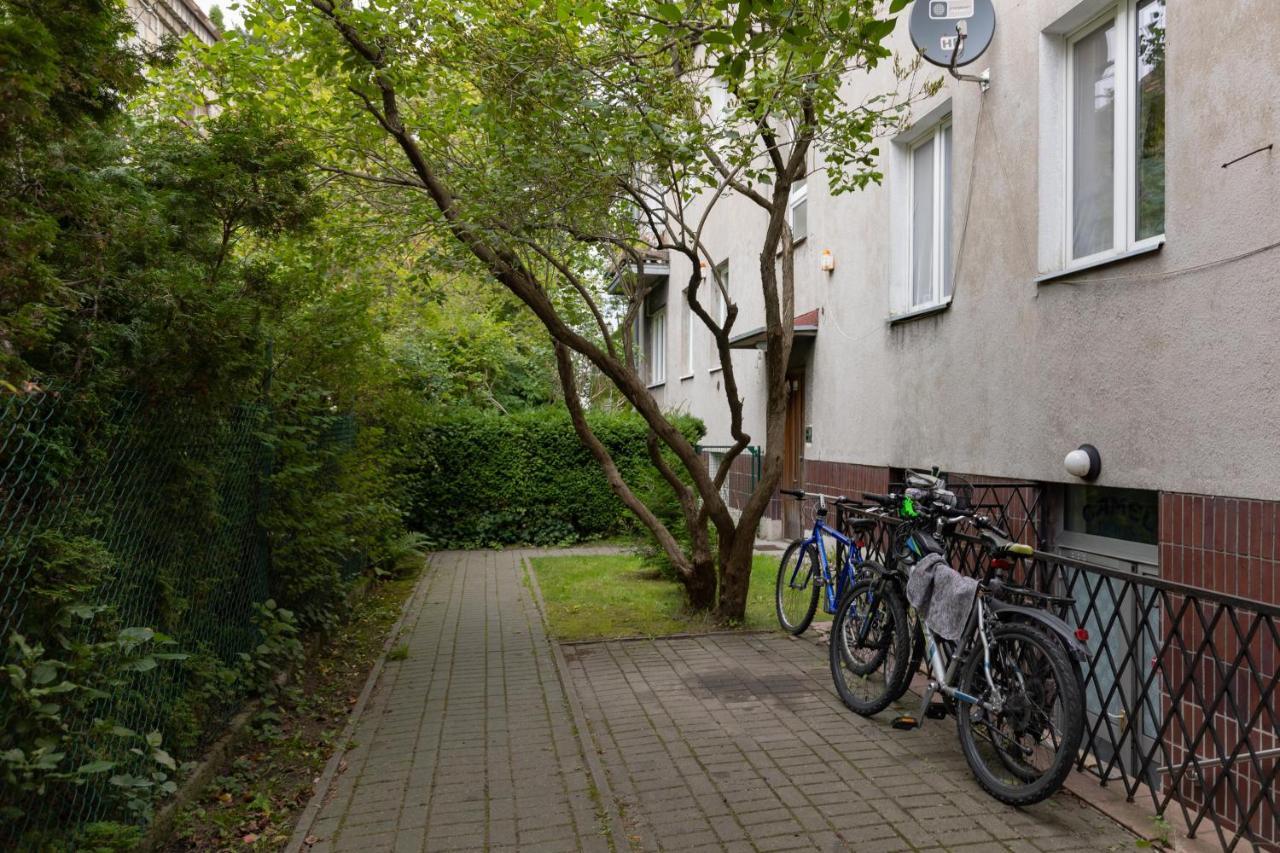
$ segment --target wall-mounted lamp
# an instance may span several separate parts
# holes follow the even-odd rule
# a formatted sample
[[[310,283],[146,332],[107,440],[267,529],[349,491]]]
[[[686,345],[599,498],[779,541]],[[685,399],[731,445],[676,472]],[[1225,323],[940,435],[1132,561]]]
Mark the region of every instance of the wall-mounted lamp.
[[[1068,453],[1064,460],[1064,467],[1072,475],[1088,481],[1096,479],[1100,472],[1101,462],[1099,451],[1092,444],[1082,444],[1079,448]]]
[[[820,269],[827,273],[832,273],[835,268],[835,261],[833,255],[829,249],[824,249],[821,254],[820,259]]]

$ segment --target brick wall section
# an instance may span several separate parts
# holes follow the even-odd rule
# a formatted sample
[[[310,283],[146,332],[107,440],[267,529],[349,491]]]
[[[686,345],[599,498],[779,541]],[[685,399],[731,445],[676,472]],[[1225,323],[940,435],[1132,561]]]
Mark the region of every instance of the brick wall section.
[[[1201,495],[1160,493],[1160,563],[1162,576],[1169,580],[1271,604],[1280,603],[1280,546],[1276,543],[1280,529],[1280,503]]]
[[[804,460],[804,479],[806,491],[822,492],[826,494],[856,498],[864,491],[883,493],[888,490],[889,478],[889,468],[882,466],[873,466],[816,460]]]
[[[1215,738],[1228,756],[1240,745],[1242,729],[1252,728],[1249,743],[1257,751],[1279,748],[1276,676],[1278,665],[1276,625],[1243,608],[1229,610],[1213,624],[1214,605],[1193,601],[1176,625],[1166,625],[1164,632],[1170,644],[1162,660],[1175,692],[1186,682],[1188,688],[1177,701],[1188,731],[1174,724],[1167,739],[1175,765],[1187,759],[1190,746],[1205,728],[1195,752],[1202,760],[1219,755]],[[1159,557],[1162,576],[1171,581],[1273,605],[1280,602],[1280,503],[1203,495],[1164,493],[1160,495]],[[1256,769],[1245,750],[1227,772],[1220,764],[1206,768],[1201,780],[1183,778],[1175,793],[1192,808],[1212,797],[1214,812],[1225,822],[1237,827],[1243,817],[1241,807],[1255,803],[1269,779],[1270,795],[1250,821],[1251,829],[1272,846],[1280,843],[1280,831],[1274,809],[1277,756],[1261,758]],[[1171,596],[1166,618],[1170,623],[1186,602],[1182,596]],[[1197,656],[1207,625],[1214,626],[1210,646]],[[1166,714],[1172,710],[1174,699],[1166,692],[1163,699]],[[1248,637],[1248,657],[1237,661]],[[1260,708],[1262,716],[1251,722],[1250,718]]]
[[[804,491],[858,499],[864,491],[885,494],[889,489],[890,471],[888,467],[816,460],[804,460]],[[815,503],[807,501],[804,515],[805,525],[812,525]],[[835,517],[833,512],[827,523],[834,525]]]

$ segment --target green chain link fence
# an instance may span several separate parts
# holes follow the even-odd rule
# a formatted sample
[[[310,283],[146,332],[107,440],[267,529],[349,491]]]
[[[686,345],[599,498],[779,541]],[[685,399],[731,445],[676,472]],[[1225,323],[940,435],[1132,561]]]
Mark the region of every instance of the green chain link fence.
[[[62,394],[48,391],[0,397],[0,637],[9,666],[0,676],[0,754],[8,752],[8,795],[26,800],[0,804],[10,815],[0,819],[0,848],[10,849],[99,821],[137,822],[146,816],[127,809],[130,781],[152,773],[137,740],[121,734],[161,732],[165,748],[179,755],[194,755],[222,730],[237,701],[209,687],[199,668],[230,668],[258,642],[254,606],[268,596],[268,548],[258,520],[266,502],[270,458],[266,407],[248,404],[215,415],[151,405],[140,395],[113,402],[98,423],[87,423]],[[68,670],[33,669],[17,681],[15,636],[52,646],[51,614],[66,611],[71,598],[83,619],[71,618],[60,649],[45,649],[52,660],[123,630],[147,628],[173,639],[162,647],[172,652],[132,663],[112,689],[74,707],[56,692],[43,697],[43,711],[62,715],[48,725],[64,734],[58,768],[111,767],[107,770],[59,780],[55,768],[47,783],[14,784],[14,769],[33,710],[23,685],[56,685]],[[343,422],[334,429],[346,436],[356,425]],[[190,695],[202,683],[205,696]]]

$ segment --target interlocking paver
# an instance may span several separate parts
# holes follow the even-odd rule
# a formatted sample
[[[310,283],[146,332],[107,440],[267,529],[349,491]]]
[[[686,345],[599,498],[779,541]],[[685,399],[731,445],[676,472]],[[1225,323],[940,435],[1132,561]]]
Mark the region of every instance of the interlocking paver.
[[[847,713],[831,689],[824,650],[815,643],[773,635],[727,635],[563,646],[569,681],[587,728],[578,731],[534,597],[522,581],[522,551],[435,554],[402,629],[410,657],[386,665],[345,754],[346,770],[334,779],[309,833],[317,839],[311,853],[491,850],[620,853],[632,850],[772,851],[777,850],[863,851],[1108,849],[1132,846],[1132,837],[1100,815],[1063,795],[1022,812],[1002,806],[978,789],[946,723],[908,734],[888,729],[889,712],[871,721]],[[602,830],[601,808],[621,810],[627,839],[608,839]],[[607,781],[589,768],[583,745],[602,760]],[[610,802],[595,799],[596,781],[609,783]]]
[[[774,635],[724,635],[572,645],[564,648],[572,682],[615,794],[625,797],[635,848],[683,851],[694,838],[709,849],[861,851],[927,850],[974,844],[973,849],[1008,850],[1006,841],[1027,838],[1098,850],[1132,846],[1133,837],[1103,816],[1063,794],[1021,812],[987,797],[973,780],[956,743],[953,725],[935,723],[918,732],[902,733],[888,728],[891,711],[869,721],[846,712],[832,689],[824,649],[813,642]],[[699,793],[678,806],[654,794],[667,791]],[[707,840],[700,828],[709,825],[715,837]],[[714,813],[703,805],[706,801],[722,805]]]
[[[317,840],[312,851],[413,851],[546,848],[562,851],[607,849],[594,803],[586,763],[539,611],[523,578],[522,551],[435,554],[404,622],[400,639],[410,650],[404,661],[386,663],[352,738],[354,745],[344,755],[347,767],[334,781],[316,820],[305,830]]]

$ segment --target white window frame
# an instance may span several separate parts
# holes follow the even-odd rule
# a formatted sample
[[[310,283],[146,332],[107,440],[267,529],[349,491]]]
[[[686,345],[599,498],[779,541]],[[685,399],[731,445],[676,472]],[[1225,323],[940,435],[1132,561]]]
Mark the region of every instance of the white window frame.
[[[947,215],[952,213],[952,198],[951,173],[943,168],[947,161],[943,141],[944,131],[952,128],[952,119],[948,115],[912,143],[909,150],[910,166],[908,170],[907,195],[909,206],[915,198],[915,160],[920,148],[932,141],[932,169],[933,181],[931,211],[932,222],[931,271],[931,297],[923,302],[913,305],[914,293],[915,227],[914,210],[909,211],[911,218],[907,232],[908,286],[906,297],[908,312],[923,311],[947,304],[952,297],[947,292],[946,274],[954,270],[945,257],[944,230]],[[949,144],[954,145],[954,131]]]
[[[723,326],[727,316],[727,296],[731,272],[730,258],[724,258],[713,267],[710,280],[712,296],[711,311],[709,312],[718,325]],[[710,344],[710,360],[708,373],[713,373],[723,369],[721,364],[715,339],[713,335],[709,336]],[[722,268],[724,278],[723,282],[720,281]],[[724,293],[722,293],[719,283],[723,284]]]
[[[647,337],[648,373],[649,387],[656,387],[664,384],[666,380],[666,318],[667,310],[665,306],[650,314],[646,314],[645,323],[645,333]]]
[[[810,225],[807,208],[809,196],[808,181],[807,175],[792,184],[789,195],[786,219],[788,227],[792,230],[793,243],[799,243],[807,239],[810,229]],[[806,205],[805,230],[803,234],[796,235],[794,228],[795,211],[801,204]]]
[[[1046,152],[1042,146],[1041,187],[1052,188],[1054,173],[1061,177],[1056,192],[1048,188],[1041,199],[1057,199],[1058,209],[1046,208],[1042,200],[1041,271],[1052,274],[1093,266],[1118,258],[1153,251],[1167,242],[1165,232],[1139,240],[1137,234],[1138,153],[1137,148],[1137,91],[1138,53],[1136,49],[1139,0],[1108,0],[1102,3],[1084,2],[1047,31],[1046,61],[1042,65],[1042,80],[1049,84],[1042,92],[1041,140],[1052,140],[1054,163],[1044,163]],[[1080,41],[1113,21],[1116,33],[1115,71],[1116,79],[1113,149],[1112,246],[1080,258],[1073,257],[1075,237],[1074,160],[1075,115],[1074,110],[1075,47]],[[1088,17],[1080,21],[1081,12]]]
[[[946,293],[944,275],[948,265],[954,277],[956,246],[956,207],[954,203],[954,183],[951,175],[943,176],[943,150],[938,142],[943,128],[951,128],[952,171],[955,167],[955,134],[950,97],[940,101],[921,116],[919,120],[892,141],[889,147],[890,215],[890,278],[889,321],[893,322],[919,313],[932,313],[950,305],[953,295]],[[934,139],[934,179],[935,185],[933,211],[934,266],[933,299],[913,306],[913,264],[914,220],[913,215],[914,155],[918,147]],[[952,262],[944,265],[942,249],[943,209],[950,209],[952,220]],[[944,183],[940,204],[938,183]]]
[[[696,324],[699,320],[693,311],[689,296],[689,292],[687,288],[683,291],[685,335],[683,347],[683,370],[682,381],[693,377],[695,370],[695,356]]]

